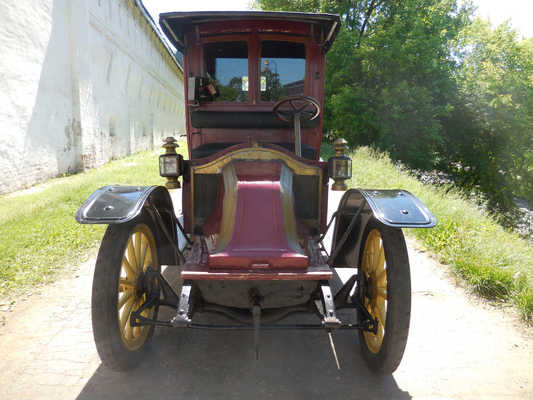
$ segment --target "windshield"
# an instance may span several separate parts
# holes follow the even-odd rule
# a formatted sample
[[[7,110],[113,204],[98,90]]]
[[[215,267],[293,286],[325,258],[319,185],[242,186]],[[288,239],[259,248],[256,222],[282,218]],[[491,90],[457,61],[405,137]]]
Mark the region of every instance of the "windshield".
[[[285,97],[289,96],[304,95],[305,67],[305,45],[302,43],[298,43],[279,41],[263,41],[261,48],[260,71],[261,71],[260,78],[261,101],[270,101],[275,102]]]
[[[210,78],[214,80],[219,92],[219,96],[214,99],[214,101],[235,102],[248,102],[248,47],[246,42],[217,42],[215,43],[207,43],[204,48],[204,57],[206,70]]]

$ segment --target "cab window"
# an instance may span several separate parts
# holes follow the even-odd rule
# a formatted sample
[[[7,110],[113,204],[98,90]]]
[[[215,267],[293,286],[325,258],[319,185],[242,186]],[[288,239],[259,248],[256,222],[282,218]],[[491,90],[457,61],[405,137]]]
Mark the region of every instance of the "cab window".
[[[209,78],[214,81],[219,91],[219,96],[214,99],[214,101],[221,102],[248,102],[248,49],[247,42],[236,42],[225,42],[207,43],[204,48],[204,53],[205,67]]]
[[[298,43],[279,41],[263,41],[261,45],[260,72],[260,97],[261,101],[274,102],[288,96],[304,95],[305,69],[305,45],[302,43]]]

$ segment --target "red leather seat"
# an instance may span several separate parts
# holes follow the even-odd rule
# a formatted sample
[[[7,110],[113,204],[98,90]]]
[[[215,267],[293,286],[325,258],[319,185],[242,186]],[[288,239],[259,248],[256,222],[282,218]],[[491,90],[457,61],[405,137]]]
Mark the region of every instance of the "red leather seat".
[[[223,172],[236,174],[235,187],[223,189],[226,194],[236,190],[236,200],[231,200],[231,196],[224,196],[224,202],[236,201],[234,208],[233,229],[229,230],[231,237],[227,245],[209,255],[209,267],[214,268],[237,268],[260,269],[276,268],[293,269],[306,268],[310,262],[301,247],[296,236],[292,189],[292,171],[280,162],[234,162],[230,171]],[[226,204],[224,210],[233,209]],[[232,180],[225,179],[225,184]]]

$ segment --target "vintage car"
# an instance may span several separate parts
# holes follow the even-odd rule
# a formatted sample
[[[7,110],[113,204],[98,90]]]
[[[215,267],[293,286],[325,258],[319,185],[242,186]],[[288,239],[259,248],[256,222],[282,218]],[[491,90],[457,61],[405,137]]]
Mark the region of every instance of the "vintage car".
[[[156,326],[180,328],[251,330],[257,352],[261,329],[318,329],[326,331],[338,367],[332,332],[342,330],[358,332],[362,355],[371,371],[391,374],[401,361],[408,335],[411,301],[408,253],[401,228],[429,228],[437,223],[432,213],[416,198],[404,190],[346,189],[346,180],[351,178],[351,161],[346,155],[346,140],[335,140],[335,153],[326,163],[320,159],[326,54],[340,28],[339,15],[248,11],[244,12],[179,12],[160,14],[160,24],[171,43],[183,54],[188,160],[175,153],[176,141],[168,137],[159,161],[160,174],[168,179],[166,187],[106,186],[93,193],[76,213],[77,222],[88,224],[108,224],[96,261],[92,295],[92,323],[97,350],[103,363],[115,369],[130,369],[140,362]],[[346,191],[328,223],[327,218],[329,182],[333,181],[332,190]],[[182,215],[176,215],[169,190],[180,186],[182,180]],[[168,281],[161,272],[161,265],[178,270],[182,285]],[[227,323],[214,323],[212,318],[197,320],[200,314],[223,315]],[[172,308],[172,318],[157,318],[161,306]],[[344,268],[352,273],[342,282],[336,272]],[[325,246],[326,231],[333,227],[331,246]],[[304,324],[292,314],[307,314]]]

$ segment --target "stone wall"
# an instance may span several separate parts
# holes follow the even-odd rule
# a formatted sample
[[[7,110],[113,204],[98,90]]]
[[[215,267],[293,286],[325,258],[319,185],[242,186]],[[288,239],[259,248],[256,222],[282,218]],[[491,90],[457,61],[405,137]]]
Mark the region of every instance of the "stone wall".
[[[0,46],[2,53],[0,60],[0,193],[5,193],[29,186],[51,177],[98,166],[113,158],[118,158],[141,150],[160,146],[162,137],[184,131],[183,73],[175,59],[157,34],[153,24],[136,0],[4,0],[0,5]]]

